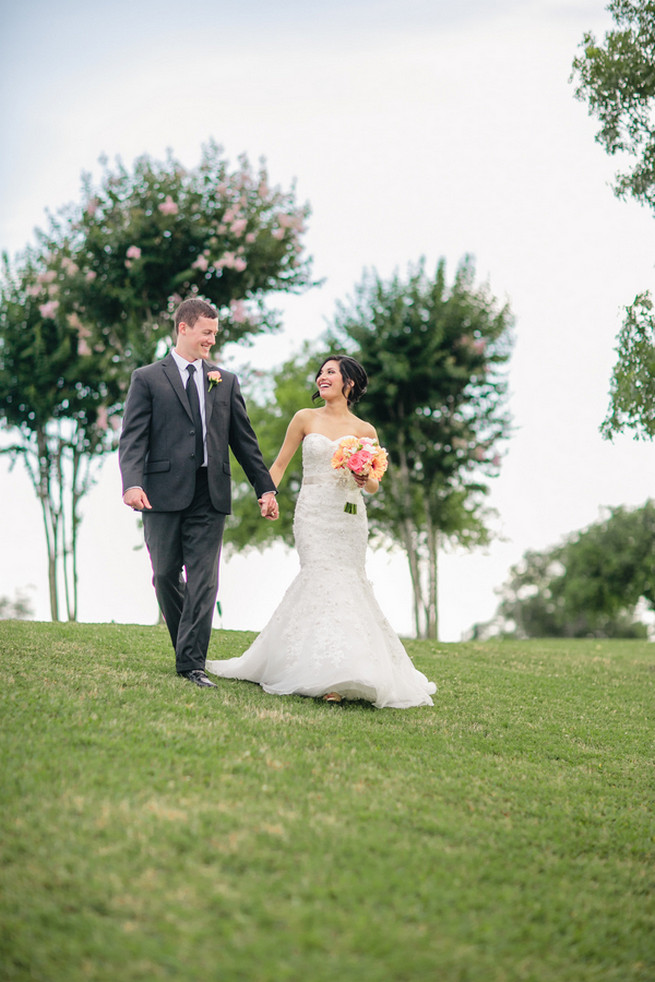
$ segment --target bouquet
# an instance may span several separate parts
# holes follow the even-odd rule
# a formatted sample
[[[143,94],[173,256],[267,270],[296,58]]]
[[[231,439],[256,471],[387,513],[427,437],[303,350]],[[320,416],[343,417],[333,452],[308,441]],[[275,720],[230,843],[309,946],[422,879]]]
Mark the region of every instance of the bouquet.
[[[388,455],[386,450],[380,446],[377,440],[367,437],[360,437],[348,436],[341,439],[332,457],[331,466],[335,469],[345,469],[359,476],[372,476],[379,481],[386,470],[388,465]],[[357,514],[357,503],[347,501],[343,511],[352,514]]]

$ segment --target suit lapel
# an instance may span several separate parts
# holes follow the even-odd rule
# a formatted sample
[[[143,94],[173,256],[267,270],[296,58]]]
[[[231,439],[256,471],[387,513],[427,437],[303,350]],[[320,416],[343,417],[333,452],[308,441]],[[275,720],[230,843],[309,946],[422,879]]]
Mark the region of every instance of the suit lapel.
[[[164,375],[172,386],[176,393],[184,410],[191,421],[193,422],[189,402],[181,379],[179,370],[171,354],[169,354],[162,360],[161,364]]]
[[[207,376],[209,371],[217,371],[216,366],[212,365],[208,366],[204,361],[203,366],[204,392],[205,394],[205,420],[207,429],[209,429],[214,403],[214,394],[217,386],[213,386],[211,393],[208,389],[208,380]]]

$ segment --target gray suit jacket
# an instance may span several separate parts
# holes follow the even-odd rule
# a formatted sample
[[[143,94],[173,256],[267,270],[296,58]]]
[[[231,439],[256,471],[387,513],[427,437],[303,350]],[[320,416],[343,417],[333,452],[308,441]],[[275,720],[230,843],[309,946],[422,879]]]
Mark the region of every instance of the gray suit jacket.
[[[186,393],[175,361],[170,354],[162,360],[134,371],[127,397],[119,446],[119,460],[124,492],[130,487],[140,486],[145,490],[154,511],[179,511],[190,505],[194,494],[196,465],[193,422]],[[202,363],[205,389],[207,467],[210,498],[215,509],[228,515],[231,509],[230,447],[259,498],[266,491],[276,490],[265,464],[242,397],[236,375],[221,368],[221,382],[208,391],[207,373],[216,367]]]

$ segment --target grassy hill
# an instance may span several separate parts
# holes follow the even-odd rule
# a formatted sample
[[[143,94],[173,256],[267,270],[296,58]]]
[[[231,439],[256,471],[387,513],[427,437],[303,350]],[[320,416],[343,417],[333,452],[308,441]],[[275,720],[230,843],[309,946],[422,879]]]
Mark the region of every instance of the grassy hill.
[[[116,625],[43,624],[0,621],[2,813],[0,904],[0,973],[3,980],[129,982],[173,979],[260,982],[559,982],[652,982],[655,977],[655,646],[640,642],[560,641],[462,644],[406,643],[415,664],[440,686],[434,707],[404,711],[269,696],[250,683],[220,680],[218,689],[202,691],[176,678],[164,628]],[[215,631],[212,657],[239,655],[254,634]]]

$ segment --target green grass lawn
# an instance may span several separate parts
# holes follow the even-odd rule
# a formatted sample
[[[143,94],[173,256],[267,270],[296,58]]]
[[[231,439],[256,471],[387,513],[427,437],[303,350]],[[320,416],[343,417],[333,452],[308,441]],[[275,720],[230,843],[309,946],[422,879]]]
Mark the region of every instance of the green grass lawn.
[[[253,684],[218,679],[219,689],[201,690],[177,678],[164,628],[116,625],[42,624],[0,621],[2,795],[0,977],[5,980],[134,982],[165,979],[259,982],[508,982],[653,982],[655,978],[655,646],[640,642],[547,641],[462,644],[406,643],[417,666],[439,685],[434,707],[401,711],[267,695]],[[241,654],[254,634],[215,631],[212,657]]]

